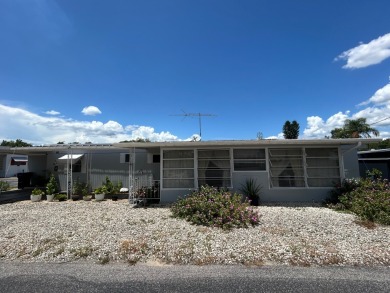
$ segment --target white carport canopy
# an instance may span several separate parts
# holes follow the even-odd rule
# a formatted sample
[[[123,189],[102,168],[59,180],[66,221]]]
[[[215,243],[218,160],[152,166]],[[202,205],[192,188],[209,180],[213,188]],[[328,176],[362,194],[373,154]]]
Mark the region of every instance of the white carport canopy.
[[[67,189],[67,196],[69,197],[73,189],[73,178],[72,164],[78,161],[83,155],[84,154],[66,154],[57,159],[59,160],[66,161],[67,165]]]
[[[28,162],[28,158],[26,157],[12,157],[12,160],[17,163],[23,163]]]
[[[84,154],[68,154],[63,156],[59,158],[57,159],[59,160],[76,160],[80,159],[83,155]]]

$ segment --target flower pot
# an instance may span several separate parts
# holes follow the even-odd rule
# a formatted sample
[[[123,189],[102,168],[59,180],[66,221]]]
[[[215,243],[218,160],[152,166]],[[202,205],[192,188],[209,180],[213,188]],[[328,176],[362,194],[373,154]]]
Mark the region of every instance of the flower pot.
[[[83,200],[86,201],[91,201],[92,197],[93,196],[83,196]]]
[[[100,201],[104,200],[105,194],[95,194],[95,199],[96,201]]]
[[[30,197],[32,202],[37,202],[41,200],[42,196],[43,195],[33,195],[32,193],[31,197]]]
[[[50,194],[46,195],[46,197],[48,202],[52,202],[54,199],[55,195],[53,194]]]

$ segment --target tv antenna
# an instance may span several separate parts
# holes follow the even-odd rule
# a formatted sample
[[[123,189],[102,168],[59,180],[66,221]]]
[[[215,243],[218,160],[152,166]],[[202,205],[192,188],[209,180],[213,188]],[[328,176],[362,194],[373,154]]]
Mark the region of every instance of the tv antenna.
[[[206,116],[207,117],[214,116],[218,116],[213,114],[197,113],[187,113],[182,110],[183,112],[183,114],[179,114],[171,115],[172,116],[183,116],[184,118],[189,117],[198,117],[199,123],[199,131],[200,141],[202,137],[202,129],[201,118]]]

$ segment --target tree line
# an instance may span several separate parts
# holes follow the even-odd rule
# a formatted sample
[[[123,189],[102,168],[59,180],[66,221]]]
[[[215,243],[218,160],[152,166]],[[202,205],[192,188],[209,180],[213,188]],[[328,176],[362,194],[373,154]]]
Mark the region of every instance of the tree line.
[[[331,132],[331,137],[327,136],[325,138],[339,139],[342,138],[370,138],[371,134],[377,137],[380,134],[379,131],[366,122],[366,118],[359,118],[357,119],[349,119],[345,120],[343,127],[339,128],[334,128]],[[291,122],[290,121],[286,121],[283,126],[283,135],[285,139],[297,139],[299,135],[299,124],[295,120]]]

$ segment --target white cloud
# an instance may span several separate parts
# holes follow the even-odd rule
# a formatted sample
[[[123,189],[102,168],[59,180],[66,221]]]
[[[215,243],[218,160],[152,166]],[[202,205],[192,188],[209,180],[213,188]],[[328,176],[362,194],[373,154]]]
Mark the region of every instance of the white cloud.
[[[59,115],[60,113],[60,112],[53,110],[49,110],[51,111],[46,111],[45,114],[51,115],[56,116],[54,115]]]
[[[303,137],[311,139],[318,138],[323,138],[330,135],[331,129],[338,128],[343,126],[345,120],[349,118],[349,111],[345,112],[346,113],[339,112],[329,117],[325,122],[321,117],[317,116],[311,116],[307,118],[307,125],[303,133]]]
[[[371,103],[379,105],[381,104],[385,104],[390,102],[390,83],[389,83],[382,88],[376,91],[374,95],[368,100],[364,102],[359,104],[359,106],[361,106],[366,105]]]
[[[340,54],[335,60],[346,60],[347,64],[342,67],[344,68],[354,69],[357,68],[363,68],[372,65],[380,63],[384,60],[390,57],[390,32],[366,44],[361,44]]]
[[[325,121],[320,116],[312,116],[307,118],[307,125],[303,133],[304,133],[303,138],[323,138],[326,136],[330,136],[330,132],[335,128],[339,128],[343,126],[346,119],[366,118],[367,123],[378,129],[382,138],[388,137],[390,132],[390,84],[388,84],[376,91],[372,97],[366,101],[358,105],[361,106],[372,104],[372,105],[352,114],[348,111],[344,113],[339,112],[331,116]]]
[[[95,106],[87,106],[86,108],[85,106],[81,112],[85,115],[92,116],[99,114],[101,114],[102,113],[99,108],[98,108]]]
[[[20,108],[8,106],[0,104],[0,140],[11,140],[20,139],[35,145],[50,144],[54,144],[60,141],[68,143],[75,142],[111,143],[140,138],[148,139],[152,141],[168,141],[179,140],[177,136],[165,131],[157,133],[153,127],[133,125],[124,126],[117,122],[111,120],[105,123],[98,121],[77,121],[60,117],[45,117]]]

